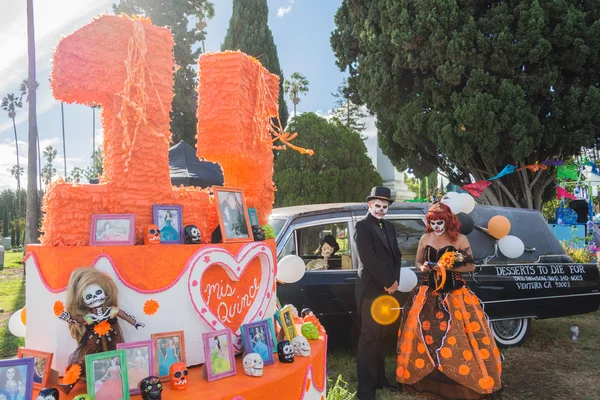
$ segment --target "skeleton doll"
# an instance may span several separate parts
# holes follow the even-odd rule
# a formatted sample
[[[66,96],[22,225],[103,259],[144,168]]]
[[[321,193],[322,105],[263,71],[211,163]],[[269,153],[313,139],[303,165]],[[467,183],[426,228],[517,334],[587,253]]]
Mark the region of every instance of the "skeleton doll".
[[[290,363],[294,362],[294,351],[291,342],[287,340],[282,340],[284,341],[279,342],[277,346],[278,356],[280,363]]]
[[[112,279],[103,273],[93,268],[80,268],[72,272],[68,285],[66,310],[60,314],[59,318],[69,323],[69,327],[72,337],[78,341],[78,347],[69,358],[69,370],[76,365],[80,365],[83,376],[85,369],[85,356],[87,355],[116,349],[117,343],[124,342],[117,318],[125,320],[137,329],[145,326],[131,315],[117,306],[117,288]],[[59,386],[65,393],[69,393],[76,382],[65,382]]]
[[[264,363],[262,357],[257,353],[250,353],[245,356],[243,360],[244,372],[250,376],[259,377],[263,375],[263,371]]]
[[[170,386],[172,390],[178,391],[182,391],[187,389],[188,381],[187,382],[188,372],[185,363],[181,362],[176,362],[170,366]]]
[[[295,356],[304,357],[309,357],[311,352],[311,348],[309,344],[307,339],[303,336],[297,336],[293,338],[291,342],[294,350],[294,354]]]
[[[161,394],[163,390],[162,384],[157,376],[150,376],[145,378],[141,381],[139,386],[141,394],[142,400],[161,400]]]
[[[42,389],[41,389],[36,400],[59,400],[59,393],[57,389],[53,388],[44,388]]]
[[[199,229],[194,225],[187,225],[184,229],[185,244],[200,244],[201,240],[201,235]]]

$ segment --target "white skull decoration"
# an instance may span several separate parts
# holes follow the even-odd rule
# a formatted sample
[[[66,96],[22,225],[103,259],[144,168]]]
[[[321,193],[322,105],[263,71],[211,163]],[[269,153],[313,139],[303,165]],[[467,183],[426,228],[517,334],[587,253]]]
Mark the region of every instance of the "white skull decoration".
[[[263,371],[264,363],[262,357],[257,353],[248,353],[243,359],[243,365],[245,373],[250,376],[259,377],[263,375]]]
[[[291,342],[293,347],[295,356],[305,357],[309,357],[311,352],[311,348],[309,344],[307,339],[303,336],[298,336],[294,338],[293,338]]]
[[[97,284],[94,283],[89,285],[84,289],[82,297],[87,307],[91,309],[101,307],[104,303],[106,299],[106,295],[104,290]]]

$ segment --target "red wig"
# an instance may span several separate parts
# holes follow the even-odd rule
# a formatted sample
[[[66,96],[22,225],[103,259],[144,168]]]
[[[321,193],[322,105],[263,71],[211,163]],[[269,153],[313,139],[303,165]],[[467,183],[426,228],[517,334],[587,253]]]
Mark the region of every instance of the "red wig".
[[[430,224],[431,221],[436,221],[443,220],[445,223],[445,231],[448,235],[450,239],[451,243],[456,242],[459,232],[460,226],[458,219],[451,211],[449,207],[442,203],[435,203],[430,207],[426,216],[426,227],[425,231],[428,233],[434,232]]]

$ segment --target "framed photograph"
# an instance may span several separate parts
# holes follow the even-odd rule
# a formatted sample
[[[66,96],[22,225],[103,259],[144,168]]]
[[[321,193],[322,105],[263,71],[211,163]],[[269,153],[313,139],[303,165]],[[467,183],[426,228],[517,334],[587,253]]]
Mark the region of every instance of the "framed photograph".
[[[155,375],[156,367],[154,359],[154,347],[152,340],[142,341],[126,343],[117,343],[117,350],[124,350],[126,355],[126,362],[128,375],[129,391],[130,395],[140,394],[139,383],[146,377]]]
[[[135,241],[135,214],[97,214],[92,216],[92,220],[90,238],[90,246],[128,245],[133,245]]]
[[[214,187],[216,202],[217,200],[217,211],[222,238],[223,243],[242,242],[253,242],[252,232],[246,206],[243,190],[239,189],[220,187]]]
[[[278,343],[276,335],[274,320],[276,318],[271,318],[266,321],[268,321],[271,334],[272,344],[273,349],[273,353],[277,353],[277,343]]]
[[[53,354],[45,352],[19,347],[17,358],[34,358],[33,379],[33,388],[40,389],[46,387],[49,379]]]
[[[130,400],[128,380],[128,372],[126,360],[126,355],[124,350],[115,350],[87,355],[85,357],[87,392],[94,400],[109,399]]]
[[[166,244],[183,243],[183,237],[182,206],[178,205],[153,205],[153,221],[155,225],[157,225],[160,231],[160,244]]]
[[[248,212],[250,224],[250,226],[258,226],[259,224],[256,208],[248,208]]]
[[[230,328],[207,333],[203,333],[203,340],[205,360],[204,368],[204,372],[208,381],[212,381],[231,376],[236,374],[236,369],[234,357],[234,350],[231,338],[232,336]]]
[[[19,358],[14,359],[0,360],[0,400],[3,394],[5,399],[31,399],[33,395],[33,383],[34,365],[35,361],[33,357]]]
[[[169,371],[171,365],[177,362],[181,362],[186,363],[185,351],[184,334],[183,330],[163,333],[152,334],[152,340],[154,343],[155,369],[161,381],[161,382],[169,381]]]
[[[260,355],[265,365],[269,365],[274,363],[273,352],[273,340],[270,328],[269,321],[265,319],[242,325],[241,330],[242,331],[243,343],[246,353],[256,353]]]
[[[298,335],[291,308],[292,307],[286,306],[279,310],[279,317],[278,319],[281,325],[284,335],[285,339],[291,341],[294,337],[298,336]]]

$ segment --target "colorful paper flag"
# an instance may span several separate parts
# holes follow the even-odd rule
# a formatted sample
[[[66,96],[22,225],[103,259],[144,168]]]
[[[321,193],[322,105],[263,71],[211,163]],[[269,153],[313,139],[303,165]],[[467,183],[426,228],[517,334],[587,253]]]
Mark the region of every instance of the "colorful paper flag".
[[[489,181],[498,179],[506,175],[510,174],[514,172],[516,168],[517,167],[509,164],[507,164],[503,169],[503,170],[493,177],[488,179]]]
[[[488,180],[482,180],[484,181],[480,181],[466,185],[463,186],[459,189],[462,189],[468,192],[468,193],[474,197],[479,198],[484,190],[492,184],[493,183]]]
[[[557,172],[557,179],[560,180],[567,179],[576,180],[576,182],[579,178],[579,175],[577,171],[577,169],[575,165],[563,165],[558,167]]]
[[[570,193],[562,187],[558,186],[557,191],[557,197],[558,199],[565,198],[574,200],[577,198],[572,194]]]

